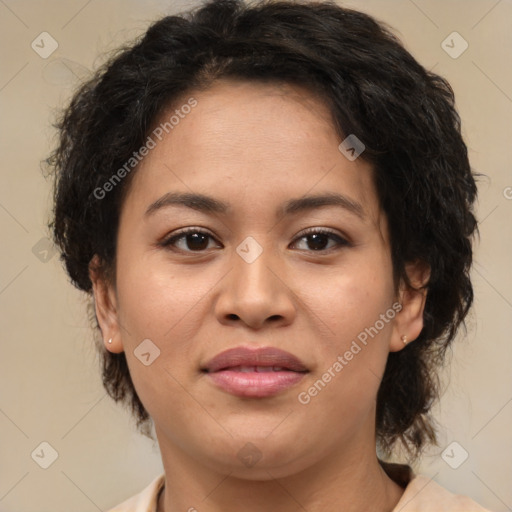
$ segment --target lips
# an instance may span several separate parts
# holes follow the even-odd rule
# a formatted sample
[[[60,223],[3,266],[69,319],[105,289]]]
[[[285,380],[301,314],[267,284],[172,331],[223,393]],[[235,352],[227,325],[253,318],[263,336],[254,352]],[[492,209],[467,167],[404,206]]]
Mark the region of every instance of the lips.
[[[309,371],[306,367],[298,358],[287,352],[273,347],[258,348],[238,347],[223,352],[211,359],[202,370],[210,373],[217,372],[221,370],[235,370],[243,372],[247,372],[251,371],[258,372],[283,371],[305,372]]]
[[[305,374],[309,371],[301,361],[290,353],[274,348],[257,348],[239,347],[234,349],[230,349],[215,356],[202,370],[207,376],[209,381],[222,391],[243,398],[265,398],[273,396],[295,385],[304,378]]]

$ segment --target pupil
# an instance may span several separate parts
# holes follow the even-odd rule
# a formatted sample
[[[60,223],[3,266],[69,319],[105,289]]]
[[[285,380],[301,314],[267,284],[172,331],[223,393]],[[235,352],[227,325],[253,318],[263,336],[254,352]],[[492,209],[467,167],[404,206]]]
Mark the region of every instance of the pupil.
[[[311,249],[316,250],[322,249],[324,248],[327,236],[325,234],[321,234],[317,233],[317,234],[308,235],[313,241],[314,242],[309,244]]]
[[[193,249],[197,250],[204,249],[206,248],[208,244],[207,235],[206,235],[199,233],[195,233],[193,234],[189,234],[188,236],[188,240],[187,244],[189,248],[189,249]],[[188,243],[191,241],[192,239],[192,243]]]

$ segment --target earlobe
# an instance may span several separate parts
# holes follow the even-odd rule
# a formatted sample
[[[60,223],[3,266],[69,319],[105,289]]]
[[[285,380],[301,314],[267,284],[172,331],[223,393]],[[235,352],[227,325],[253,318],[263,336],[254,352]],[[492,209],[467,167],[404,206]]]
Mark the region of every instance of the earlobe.
[[[420,334],[423,328],[423,315],[425,307],[427,294],[427,286],[430,276],[430,267],[423,262],[417,261],[406,265],[406,270],[411,286],[407,286],[406,283],[402,283],[400,290],[400,301],[402,308],[395,318],[392,335],[390,342],[390,351],[393,352],[401,350],[408,344],[413,342]]]
[[[115,353],[123,352],[123,348],[117,312],[117,306],[115,294],[112,286],[107,280],[102,272],[99,257],[95,254],[89,265],[89,274],[92,284],[95,309],[96,316],[101,330],[105,347],[109,351]]]

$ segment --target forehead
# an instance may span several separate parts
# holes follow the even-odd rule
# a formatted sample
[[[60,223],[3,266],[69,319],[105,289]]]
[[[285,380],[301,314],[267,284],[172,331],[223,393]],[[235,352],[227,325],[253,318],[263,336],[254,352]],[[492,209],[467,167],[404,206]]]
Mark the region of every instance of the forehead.
[[[164,130],[161,140],[155,139],[156,145],[142,161],[134,177],[129,195],[135,194],[146,203],[167,192],[177,189],[214,195],[227,202],[235,201],[261,204],[292,197],[299,197],[307,193],[340,192],[363,204],[367,213],[376,219],[379,214],[371,165],[360,158],[350,161],[337,149],[342,139],[336,132],[329,110],[321,100],[306,89],[288,84],[281,84],[220,80],[206,90],[189,92],[174,102],[172,108],[167,109],[155,125],[162,127],[174,116],[174,124],[172,129],[167,125],[168,133]],[[193,108],[181,109],[183,105],[189,104],[192,97],[195,103]]]
[[[324,142],[336,144],[338,137],[334,132],[331,115],[323,102],[306,89],[291,84],[238,81],[224,79],[216,82],[207,90],[189,94],[196,98],[198,105],[187,119],[187,127],[197,135],[193,140],[186,141],[194,146],[194,142],[204,150],[210,144],[215,145],[217,150],[219,145],[230,152],[243,149],[242,144],[248,149],[258,145],[263,145],[271,156],[280,150],[281,155],[288,154],[291,159],[304,143],[323,138]],[[191,133],[176,128],[173,132],[177,144]],[[177,104],[184,103],[185,96]]]

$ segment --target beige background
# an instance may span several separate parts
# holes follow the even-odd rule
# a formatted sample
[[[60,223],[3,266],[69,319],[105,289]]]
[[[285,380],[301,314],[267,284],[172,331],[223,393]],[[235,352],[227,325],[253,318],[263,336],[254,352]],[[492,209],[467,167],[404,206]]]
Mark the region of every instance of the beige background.
[[[50,122],[56,109],[64,104],[78,79],[103,61],[103,53],[140,34],[152,20],[197,2],[92,0],[55,1],[0,0],[0,93],[1,123],[0,222],[2,237],[0,269],[1,354],[0,367],[0,512],[68,511],[89,512],[107,509],[146,486],[162,469],[157,446],[137,433],[128,413],[111,402],[102,389],[84,306],[84,298],[69,285],[56,255],[43,263],[50,188],[38,168],[54,140]],[[440,446],[427,454],[419,470],[450,490],[470,496],[493,511],[512,511],[512,350],[510,340],[512,324],[512,275],[510,265],[512,250],[512,140],[512,0],[413,0],[373,1],[352,0],[345,3],[391,23],[414,56],[426,67],[449,78],[455,92],[473,167],[489,177],[481,181],[478,213],[482,240],[476,251],[473,275],[476,296],[467,338],[457,344],[451,366],[450,386],[436,411],[440,425]],[[440,454],[455,440],[469,453],[469,458],[457,469],[450,468]],[[440,43],[455,30],[470,44],[467,50],[455,60],[446,53]],[[45,30],[58,42],[58,49],[45,60],[30,47],[33,40]],[[45,471],[30,456],[44,440],[58,452],[58,459]],[[460,448],[455,448],[454,457],[460,457]]]

